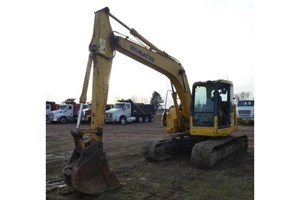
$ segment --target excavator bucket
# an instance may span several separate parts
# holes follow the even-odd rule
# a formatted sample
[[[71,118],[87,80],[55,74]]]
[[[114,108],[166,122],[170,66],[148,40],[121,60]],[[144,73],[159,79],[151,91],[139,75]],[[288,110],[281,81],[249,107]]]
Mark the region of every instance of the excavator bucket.
[[[106,157],[105,152],[103,152],[103,146],[102,141],[98,141],[100,142],[90,145],[88,141],[85,145],[86,147],[79,154],[76,149],[75,149],[68,164],[63,171],[66,183],[74,188],[80,192],[88,194],[96,194],[101,193],[107,190],[111,190],[120,186],[120,184],[115,174],[110,171]]]

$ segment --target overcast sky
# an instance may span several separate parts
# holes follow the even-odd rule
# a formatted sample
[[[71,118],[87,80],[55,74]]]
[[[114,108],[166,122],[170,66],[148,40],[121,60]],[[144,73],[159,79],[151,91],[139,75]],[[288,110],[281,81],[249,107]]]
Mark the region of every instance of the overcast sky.
[[[50,40],[45,47],[41,44],[44,52],[50,56],[47,62],[48,69],[44,71],[45,75],[45,100],[63,101],[67,98],[75,98],[79,99],[88,57],[88,48],[92,35],[94,19],[94,12],[107,6],[113,14],[128,26],[135,29],[146,38],[159,48],[176,58],[181,62],[185,69],[189,80],[190,86],[196,81],[219,79],[228,79],[233,81],[235,88],[235,93],[243,91],[254,92],[253,47],[253,0],[232,0],[222,1],[216,0],[194,1],[162,1],[156,0],[142,3],[138,0],[126,1],[83,1],[79,2],[69,1],[59,1],[59,3],[48,3],[46,12],[42,12],[45,18],[47,33],[44,40]],[[136,97],[150,99],[153,91],[158,91],[164,99],[166,92],[170,87],[170,82],[165,76],[118,52],[112,64],[113,66],[110,81],[109,96],[108,100],[111,104],[115,97],[126,98]],[[129,36],[128,30],[120,28],[112,18],[111,21],[113,29]],[[91,91],[89,89],[88,100],[91,100]]]

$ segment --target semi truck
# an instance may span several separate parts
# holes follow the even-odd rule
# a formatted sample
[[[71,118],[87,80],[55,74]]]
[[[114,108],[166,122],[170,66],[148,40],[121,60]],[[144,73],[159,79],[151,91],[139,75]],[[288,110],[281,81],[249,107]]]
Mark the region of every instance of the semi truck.
[[[154,121],[154,117],[155,111],[154,104],[134,103],[131,99],[125,100],[121,99],[123,100],[118,100],[118,101],[114,106],[113,108],[106,111],[105,120],[106,123],[119,123],[123,125],[127,123],[134,122],[141,122],[139,123],[146,122],[152,122]]]
[[[54,102],[55,101],[46,101],[46,120],[48,121],[49,120],[49,116],[50,112],[58,109],[59,105]]]
[[[91,111],[92,107],[90,103],[87,108],[83,109],[82,114],[82,116],[81,121],[85,122],[89,122],[91,120],[91,116],[92,110]],[[107,104],[106,106],[106,110],[108,110],[114,107],[114,105],[112,104]]]
[[[50,112],[49,115],[49,121],[53,123],[56,122],[60,122],[58,123],[64,124],[68,122],[75,122],[77,118],[80,105],[81,104],[76,103],[75,100],[76,99],[68,99],[63,102],[63,103],[59,105],[58,109]]]
[[[254,123],[254,100],[239,100],[237,104],[237,120],[239,124],[243,124]]]

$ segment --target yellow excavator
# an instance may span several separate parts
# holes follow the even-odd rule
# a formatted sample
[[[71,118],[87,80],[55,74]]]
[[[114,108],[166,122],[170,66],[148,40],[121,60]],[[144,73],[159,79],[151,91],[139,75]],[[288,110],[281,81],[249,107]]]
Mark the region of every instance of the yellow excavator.
[[[63,170],[65,182],[80,192],[88,194],[96,194],[119,187],[120,183],[115,175],[109,168],[103,146],[102,137],[105,118],[105,109],[108,95],[109,81],[113,59],[116,51],[120,52],[129,57],[165,75],[171,81],[173,104],[163,115],[163,123],[165,130],[168,134],[164,137],[146,140],[142,148],[142,154],[145,159],[157,161],[164,160],[185,152],[191,152],[191,162],[199,167],[208,169],[232,153],[240,151],[247,151],[248,145],[247,136],[236,134],[237,128],[237,119],[236,110],[233,100],[233,85],[231,81],[225,80],[218,80],[194,83],[191,92],[185,70],[179,61],[158,48],[146,39],[135,30],[130,28],[109,12],[111,11],[107,7],[96,12],[92,39],[89,48],[90,52],[80,100],[81,104],[76,128],[71,131],[75,144],[75,148],[67,165]],[[91,69],[93,69],[92,92],[92,116],[90,129],[80,129],[80,122],[83,105],[86,101],[87,92]],[[133,40],[112,30],[110,20],[115,20],[127,29],[139,42]]]

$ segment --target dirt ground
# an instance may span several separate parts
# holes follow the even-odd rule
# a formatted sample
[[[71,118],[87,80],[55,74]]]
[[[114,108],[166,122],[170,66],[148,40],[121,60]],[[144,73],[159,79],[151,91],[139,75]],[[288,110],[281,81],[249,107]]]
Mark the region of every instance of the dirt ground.
[[[153,123],[135,123],[123,125],[106,124],[104,128],[104,138],[103,136],[104,147],[110,168],[117,176],[122,186],[114,190],[97,195],[85,195],[80,193],[65,185],[62,178],[62,171],[69,159],[74,148],[73,138],[70,133],[71,129],[75,128],[75,124],[46,124],[46,199],[64,200],[83,199],[91,199],[95,200],[100,199],[147,199],[151,200],[158,199],[205,199],[209,200],[218,199],[254,199],[254,126],[239,126],[238,130],[248,135],[249,143],[249,148],[246,155],[234,155],[220,163],[212,169],[208,170],[199,169],[191,164],[189,155],[182,156],[168,160],[159,162],[151,162],[145,161],[141,154],[142,145],[145,140],[165,135],[159,116]],[[81,128],[88,128],[90,125],[81,125]]]

